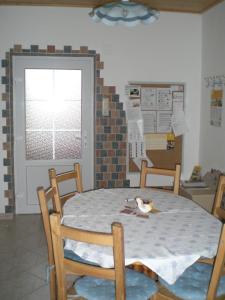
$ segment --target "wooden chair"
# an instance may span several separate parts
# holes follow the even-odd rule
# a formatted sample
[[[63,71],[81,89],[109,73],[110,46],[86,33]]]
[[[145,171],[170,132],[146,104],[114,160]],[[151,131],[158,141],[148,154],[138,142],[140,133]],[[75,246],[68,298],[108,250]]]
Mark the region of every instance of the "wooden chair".
[[[212,210],[212,214],[217,218],[222,221],[224,221],[225,219],[225,212],[224,208],[221,207],[222,199],[223,201],[223,196],[225,189],[225,175],[220,175],[217,188]],[[213,265],[215,260],[214,258],[201,258],[197,261],[200,262],[205,263]]]
[[[181,169],[179,164],[176,165],[176,169],[175,170],[163,169],[152,167],[148,167],[148,165],[147,160],[142,160],[141,166],[140,183],[140,187],[142,188],[146,187],[147,174],[151,174],[156,175],[169,176],[174,178],[173,192],[176,194],[179,194],[180,179],[180,175]],[[135,263],[131,266],[137,271],[145,273],[147,275],[152,278],[157,278],[157,275],[151,270],[145,266],[140,263]]]
[[[224,268],[225,258],[225,225],[223,225],[217,252],[213,266],[206,264],[200,263],[196,263],[189,267],[173,285],[169,285],[164,281],[160,279],[161,286],[157,296],[157,300],[187,299],[198,300],[196,299],[207,300],[225,299],[225,272]]]
[[[123,228],[120,223],[113,223],[111,233],[103,233],[71,228],[60,224],[60,214],[53,214],[50,218],[54,253],[56,264],[58,291],[58,300],[65,300],[67,297],[65,286],[65,275],[73,273],[83,276],[78,279],[75,284],[75,289],[78,295],[82,296],[88,299],[106,300],[145,299],[155,299],[155,294],[157,291],[157,287],[154,281],[148,278],[143,274],[134,271],[129,269],[125,271],[124,258],[124,245]],[[109,246],[113,248],[114,262],[114,268],[104,268],[93,265],[92,266],[79,262],[71,262],[63,256],[63,239],[67,239],[104,246]],[[137,297],[137,293],[139,293],[139,298]],[[125,281],[127,285],[125,288]]]
[[[57,174],[55,169],[53,168],[49,170],[49,177],[51,186],[55,188],[57,193],[54,195],[55,199],[56,211],[60,213],[61,217],[63,215],[62,208],[64,204],[66,201],[77,193],[81,193],[83,190],[82,180],[81,173],[80,165],[79,163],[75,163],[74,165],[74,169],[70,171]],[[60,195],[60,191],[59,184],[66,181],[71,179],[75,181],[75,190],[71,192],[67,193],[63,195]]]
[[[225,209],[221,207],[221,204],[223,199],[223,195],[225,191],[225,175],[221,175],[219,179],[218,185],[216,193],[212,210],[212,214],[219,219],[224,220],[225,220]]]
[[[54,200],[57,195],[56,189],[52,187],[48,187],[46,190],[42,187],[37,187],[37,191],[42,217],[47,243],[48,253],[48,268],[47,270],[49,279],[50,289],[50,299],[52,300],[56,300],[57,298],[56,272],[55,265],[53,250],[52,238],[50,222],[50,215],[52,212],[56,212],[56,209]],[[64,256],[72,260],[81,260],[81,258],[71,251],[65,250],[64,251]],[[68,286],[72,284],[68,280],[67,284]]]
[[[176,169],[175,170],[163,169],[152,167],[148,167],[147,162],[146,160],[142,160],[141,168],[140,181],[140,187],[142,188],[146,187],[146,183],[147,175],[149,174],[158,175],[169,176],[174,178],[173,191],[176,195],[177,194],[179,193],[180,179],[181,168],[179,164],[176,165]]]
[[[52,242],[51,231],[49,214],[50,214],[49,206],[49,202],[51,202],[54,210],[54,201],[52,201],[53,197],[53,188],[51,187],[45,190],[44,189],[43,187],[39,187],[37,190],[38,197],[40,205],[45,233],[47,241],[48,255],[48,269],[50,288],[50,299],[53,300],[57,300],[56,277],[55,264],[53,252],[53,247]]]

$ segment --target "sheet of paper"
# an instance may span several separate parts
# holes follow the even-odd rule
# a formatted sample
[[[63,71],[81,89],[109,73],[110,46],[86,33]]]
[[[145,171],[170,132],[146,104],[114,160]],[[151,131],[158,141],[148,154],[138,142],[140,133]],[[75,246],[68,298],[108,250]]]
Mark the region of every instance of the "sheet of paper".
[[[174,114],[178,112],[179,111],[183,111],[184,109],[184,93],[181,91],[176,91],[172,93],[173,97],[173,112]]]
[[[129,143],[129,156],[133,161],[135,163],[139,170],[141,169],[141,165],[142,159],[148,160],[147,161],[149,166],[153,166],[153,164],[150,159],[146,156],[146,149],[144,141],[140,142],[135,142]]]
[[[131,86],[127,85],[126,84],[125,89],[124,91],[125,95],[129,95],[129,91],[130,87]]]
[[[130,121],[135,121],[142,120],[142,116],[141,112],[140,107],[129,107],[126,112],[127,120]]]
[[[221,127],[222,121],[222,115],[223,97],[223,87],[220,82],[216,82],[215,81],[214,86],[211,92],[210,114],[210,124],[217,127]]]
[[[210,124],[217,127],[221,127],[222,121],[222,109],[223,108],[219,107],[214,106],[216,107],[211,106],[210,111]]]
[[[141,158],[132,158],[133,162],[135,163],[139,170],[141,170],[141,165],[142,159],[143,159],[147,160],[149,168],[150,167],[154,166],[153,165],[152,161],[146,156],[145,156]]]
[[[156,131],[156,111],[142,111],[143,123],[143,133],[155,133]]]
[[[181,91],[173,91],[172,94],[173,100],[178,100],[183,101],[184,99],[184,93]]]
[[[143,124],[142,126],[143,122],[144,121],[140,120],[136,122],[132,121],[129,121],[128,124],[128,142],[142,142],[143,140],[143,128],[142,130]]]
[[[139,132],[142,142],[143,140],[144,130],[143,119],[139,120],[136,122]]]
[[[157,106],[158,110],[172,110],[172,92],[170,88],[158,88],[157,91]]]
[[[129,98],[126,102],[128,108],[136,107],[140,107],[140,98]]]
[[[129,157],[132,158],[143,158],[145,155],[144,146],[144,142],[130,142],[129,145]]]
[[[183,111],[180,111],[175,114],[172,115],[171,121],[171,125],[173,129],[175,136],[179,136],[183,134],[187,131],[187,128],[185,120],[185,116]]]
[[[167,148],[167,134],[145,134],[144,137],[145,142],[145,146],[146,150],[166,150]]]
[[[183,111],[184,107],[183,109],[183,101],[182,101],[178,99],[174,99],[173,102],[173,114],[175,114],[180,111]]]
[[[157,132],[160,133],[164,133],[171,132],[171,118],[172,114],[171,112],[159,111],[161,112],[157,112]]]
[[[172,91],[183,91],[184,90],[184,86],[182,85],[172,85],[171,88]]]
[[[157,108],[157,97],[156,88],[142,88],[141,91],[141,109],[144,110],[156,110]]]

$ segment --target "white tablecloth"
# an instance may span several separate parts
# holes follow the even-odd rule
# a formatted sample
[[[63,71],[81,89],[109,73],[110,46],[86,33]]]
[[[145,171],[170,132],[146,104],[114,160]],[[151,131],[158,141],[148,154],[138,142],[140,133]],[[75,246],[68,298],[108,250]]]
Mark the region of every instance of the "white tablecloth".
[[[66,225],[73,227],[106,232],[111,231],[111,223],[116,221],[122,223],[124,227],[125,259],[126,265],[139,261],[151,269],[155,272],[170,284],[174,283],[184,270],[201,257],[206,257],[211,258],[215,256],[222,226],[221,222],[190,200],[170,193],[149,189],[121,188],[119,189],[104,189],[96,190],[79,194],[67,201],[64,206],[64,216],[62,222]],[[72,250],[85,259],[95,262],[104,267],[113,267],[113,262],[111,248],[85,244],[72,241],[66,241],[66,248]],[[150,214],[148,219],[135,216],[121,213],[125,206],[130,204],[125,201],[128,198],[134,198],[138,196],[153,201],[154,205],[160,212],[154,214]]]

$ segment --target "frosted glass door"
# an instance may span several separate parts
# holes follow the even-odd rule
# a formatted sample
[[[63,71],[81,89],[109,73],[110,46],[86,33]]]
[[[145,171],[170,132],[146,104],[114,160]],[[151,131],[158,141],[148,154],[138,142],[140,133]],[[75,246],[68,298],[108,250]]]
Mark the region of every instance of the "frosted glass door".
[[[14,81],[14,117],[15,153],[14,157],[15,165],[15,179],[16,213],[28,213],[39,212],[39,206],[36,194],[36,187],[40,185],[46,187],[49,185],[48,174],[48,169],[54,167],[59,172],[70,170],[73,166],[74,161],[81,163],[84,189],[89,189],[93,188],[94,169],[93,162],[93,132],[94,106],[93,93],[94,89],[93,80],[93,61],[89,58],[45,57],[17,57],[13,59]],[[64,186],[65,192],[71,188],[73,183],[70,186]]]

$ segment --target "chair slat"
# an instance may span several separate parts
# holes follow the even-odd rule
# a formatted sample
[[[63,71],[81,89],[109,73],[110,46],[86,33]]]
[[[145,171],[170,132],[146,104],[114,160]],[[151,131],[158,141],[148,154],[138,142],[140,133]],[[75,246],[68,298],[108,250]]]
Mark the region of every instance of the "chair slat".
[[[57,177],[57,179],[58,183],[62,182],[66,180],[74,179],[76,176],[76,172],[72,171],[68,172],[62,173],[60,175],[56,175]]]
[[[71,260],[65,259],[64,260],[64,264],[66,267],[67,272],[72,274],[83,275],[93,276],[105,279],[114,280],[115,280],[115,273],[113,269],[111,269],[99,267],[87,265],[77,262],[71,262]]]
[[[225,220],[225,211],[221,206],[223,198],[223,196],[225,189],[225,175],[221,175],[219,179],[219,180],[216,193],[212,210],[212,214],[216,217],[222,220]]]
[[[99,233],[97,234],[94,232],[80,229],[72,228],[62,225],[61,228],[61,234],[63,238],[73,239],[74,240],[78,240],[82,242],[90,243],[98,245],[109,246],[113,246],[113,239],[112,234],[106,233]]]
[[[62,205],[63,206],[67,200],[76,195],[78,193],[76,192],[71,192],[60,196],[61,201]]]
[[[49,170],[49,177],[51,186],[55,188],[56,189],[56,193],[54,195],[55,199],[54,199],[56,206],[56,211],[60,213],[60,214],[62,218],[63,213],[63,209],[62,208],[65,202],[77,193],[79,193],[83,192],[83,187],[81,173],[80,165],[79,163],[75,163],[74,165],[74,169],[73,170],[57,174],[55,169],[53,168]],[[59,184],[66,181],[73,179],[75,184],[74,186],[74,190],[63,195],[60,192]]]
[[[175,194],[179,194],[180,180],[181,167],[178,163],[176,166],[175,170],[165,169],[160,168],[148,167],[148,164],[146,160],[142,160],[141,168],[140,181],[140,187],[142,188],[146,187],[146,185],[147,175],[150,174],[156,175],[167,176],[173,177],[174,181],[173,186],[173,191]]]

